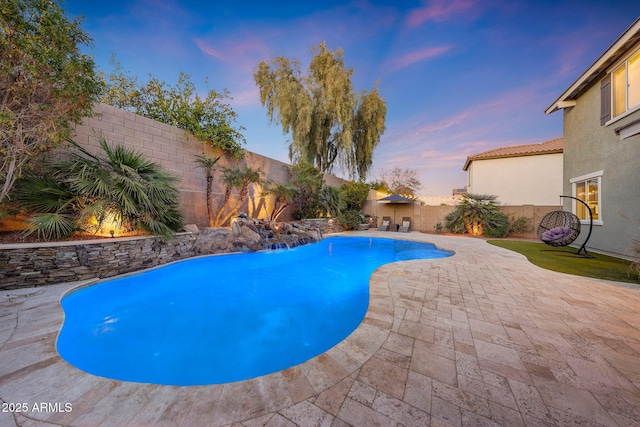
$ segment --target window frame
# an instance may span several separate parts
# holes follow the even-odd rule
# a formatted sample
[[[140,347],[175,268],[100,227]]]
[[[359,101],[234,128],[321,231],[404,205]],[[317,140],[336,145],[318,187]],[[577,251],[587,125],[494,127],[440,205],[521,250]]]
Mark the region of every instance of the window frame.
[[[610,115],[608,119],[602,124],[606,126],[623,118],[639,110],[640,110],[640,103],[630,108],[628,105],[629,94],[628,96],[629,79],[628,75],[629,65],[629,61],[637,55],[640,55],[640,46],[636,46],[629,55],[624,56],[623,60],[616,62],[616,64],[607,70],[607,74],[606,78],[609,82],[608,93],[609,113]],[[623,65],[625,69],[624,77],[625,81],[625,111],[615,116],[615,99],[614,95],[616,88],[614,75]],[[640,84],[640,75],[638,83]]]
[[[602,198],[602,184],[603,170],[576,177],[570,179],[572,196],[577,198],[577,184],[597,178],[598,192],[597,207],[598,219],[593,219],[593,225],[603,225]],[[577,215],[577,201],[572,199],[572,204],[571,208],[572,212]],[[580,219],[581,224],[588,224],[590,223],[589,219]]]

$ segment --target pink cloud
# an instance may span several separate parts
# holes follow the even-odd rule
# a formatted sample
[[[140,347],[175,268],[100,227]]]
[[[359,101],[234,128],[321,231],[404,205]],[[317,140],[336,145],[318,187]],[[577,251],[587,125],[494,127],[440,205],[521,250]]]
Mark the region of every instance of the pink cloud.
[[[198,39],[195,39],[194,41],[196,45],[205,55],[213,57],[223,61],[227,61],[227,58],[219,51],[215,49],[211,46],[207,44],[202,40]]]
[[[259,91],[257,87],[249,89],[238,92],[238,91],[234,92],[232,95],[233,100],[232,100],[231,104],[236,107],[240,107],[260,105],[259,99]]]
[[[390,65],[391,71],[396,71],[400,69],[404,68],[417,62],[423,61],[431,58],[439,56],[444,53],[450,50],[451,46],[441,46],[439,47],[432,47],[426,48],[408,53],[404,55],[399,58],[390,61]]]
[[[437,21],[443,21],[448,19],[455,15],[461,14],[470,10],[477,3],[473,0],[455,0],[451,1],[443,0],[433,0],[426,5],[420,8],[414,9],[410,11],[406,19],[406,25],[410,28],[415,28],[430,20]]]

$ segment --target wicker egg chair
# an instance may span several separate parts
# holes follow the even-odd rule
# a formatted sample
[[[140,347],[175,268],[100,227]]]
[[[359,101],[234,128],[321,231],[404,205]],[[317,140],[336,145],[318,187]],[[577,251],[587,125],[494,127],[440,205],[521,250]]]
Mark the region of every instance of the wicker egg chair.
[[[554,247],[567,246],[574,242],[580,234],[581,222],[579,218],[571,212],[559,210],[547,213],[541,221],[537,229],[537,237],[546,244]],[[584,257],[594,258],[586,251],[586,244],[590,237],[593,225],[593,220],[592,211],[588,204],[578,198],[570,196],[560,196],[560,198],[569,198],[577,201],[585,205],[589,214],[590,222],[589,233],[577,253],[579,256],[584,251]]]
[[[541,221],[537,229],[537,234],[538,238],[548,245],[556,247],[567,246],[576,240],[580,233],[581,225],[579,218],[573,213],[565,211],[553,211],[546,214]]]

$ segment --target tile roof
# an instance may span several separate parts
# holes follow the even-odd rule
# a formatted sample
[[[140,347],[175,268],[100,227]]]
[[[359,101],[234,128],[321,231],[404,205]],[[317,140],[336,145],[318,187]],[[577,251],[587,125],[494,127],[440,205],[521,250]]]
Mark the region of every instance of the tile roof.
[[[540,143],[502,147],[475,154],[467,157],[463,170],[467,170],[473,160],[482,160],[502,158],[519,157],[545,154],[562,153],[563,151],[563,138],[561,137]]]

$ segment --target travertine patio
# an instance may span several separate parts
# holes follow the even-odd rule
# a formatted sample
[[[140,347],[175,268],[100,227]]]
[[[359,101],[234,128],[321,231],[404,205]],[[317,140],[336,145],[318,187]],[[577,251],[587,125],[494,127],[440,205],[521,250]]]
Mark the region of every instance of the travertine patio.
[[[113,381],[83,373],[59,358],[54,346],[63,318],[59,298],[78,283],[2,292],[0,302],[0,398],[7,404],[26,404],[27,413],[0,412],[0,425],[43,426],[61,425],[86,426],[160,425],[211,426],[379,426],[556,426],[579,425],[627,426],[640,425],[640,288],[550,272],[532,265],[522,256],[475,239],[409,233],[358,232],[363,235],[409,238],[434,243],[457,254],[447,259],[402,262],[383,266],[372,275],[370,308],[363,322],[351,336],[328,352],[292,369],[251,380],[213,386],[175,387]],[[32,409],[41,403],[49,404],[43,413]]]

